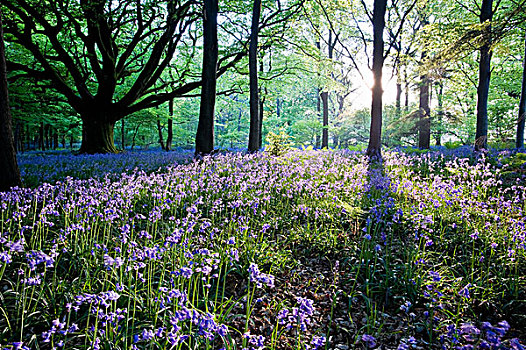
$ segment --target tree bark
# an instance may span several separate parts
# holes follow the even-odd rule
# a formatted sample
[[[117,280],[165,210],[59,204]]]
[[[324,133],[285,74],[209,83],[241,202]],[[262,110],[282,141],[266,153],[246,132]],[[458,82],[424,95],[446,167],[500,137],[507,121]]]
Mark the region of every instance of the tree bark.
[[[409,83],[408,79],[407,66],[405,66],[404,69],[404,83],[405,93],[404,108],[404,112],[407,113],[409,112]]]
[[[172,149],[173,135],[173,119],[174,107],[174,103],[173,99],[169,101],[169,113],[170,117],[168,118],[167,135],[166,145],[165,147],[166,151],[170,151]]]
[[[94,111],[87,115],[81,116],[83,123],[83,135],[82,142],[79,153],[95,154],[102,153],[117,153],[118,151],[114,144],[114,128],[115,122],[113,118],[105,116],[98,111]]]
[[[264,110],[264,106],[265,98],[264,96],[260,96],[259,109],[259,131],[260,129],[259,136],[259,147],[257,148],[261,149],[262,147],[262,140],[263,126]],[[267,94],[267,88],[265,88],[264,91],[265,91],[265,95]],[[262,72],[262,67],[261,70]]]
[[[39,147],[42,151],[46,150],[45,137],[45,128],[44,123],[41,123],[39,129]]]
[[[429,80],[428,76],[426,72],[422,73],[420,78],[419,95],[419,140],[418,147],[422,149],[430,149],[430,108],[429,103],[430,97],[429,84]],[[422,54],[422,61],[424,61],[427,55],[425,51]]]
[[[321,97],[323,108],[322,131],[322,141],[321,148],[328,148],[328,142],[329,136],[328,138],[329,118],[329,93],[325,88],[321,95]],[[332,36],[332,30],[329,30],[328,45],[328,58],[331,59],[333,58],[333,53],[334,47],[336,43],[336,38],[333,43]]]
[[[321,94],[322,110],[322,133],[321,148],[328,148],[328,109],[329,111],[328,102],[328,91],[324,90]]]
[[[475,141],[475,150],[479,151],[487,148],[488,128],[488,122],[487,107],[490,81],[491,69],[491,27],[489,24],[485,31],[484,43],[480,49],[479,76],[479,82],[477,90],[477,119]],[[492,20],[493,15],[492,0],[483,0],[482,3],[480,17],[480,22],[484,23]]]
[[[258,48],[259,25],[261,10],[261,0],[254,0],[253,5],[251,31],[249,49],[249,68],[250,104],[250,126],[248,148],[248,152],[256,152],[259,148],[260,133],[261,133],[260,127],[259,102],[258,79],[257,54]]]
[[[382,74],[384,58],[384,48],[383,33],[385,26],[385,16],[387,0],[374,0],[373,19],[373,68],[374,84],[372,90],[371,121],[369,141],[367,155],[372,158],[381,158],[381,143],[382,121],[382,99],[383,95],[382,82]]]
[[[17,162],[12,129],[12,119],[10,111],[9,103],[7,79],[7,74],[5,56],[5,49],[3,35],[3,29],[2,19],[3,15],[0,8],[0,169],[0,191],[6,191],[15,186],[21,186],[21,180],[20,173]]]
[[[524,148],[524,134],[526,114],[526,35],[525,37],[525,49],[523,61],[523,67],[522,84],[521,95],[519,105],[519,111],[517,127],[516,148],[521,149],[519,148]]]
[[[437,123],[436,130],[437,128],[436,137],[436,142],[437,146],[441,146],[442,128],[443,118],[444,114],[443,105],[443,83],[439,81],[438,85],[439,89],[438,88],[437,98],[438,102],[437,111]]]
[[[401,106],[402,86],[402,80],[400,71],[400,67],[398,67],[397,70],[396,94],[395,105],[395,112],[396,118],[398,121],[401,117]]]
[[[214,114],[216,94],[216,78],[218,54],[217,24],[218,6],[218,0],[204,0],[203,37],[203,55],[202,78],[202,86],[198,127],[196,137],[196,146],[195,155],[198,156],[212,153],[214,146]]]
[[[54,129],[53,132],[53,148],[55,149],[59,148],[59,137],[57,129]]]
[[[161,145],[161,149],[164,150],[166,150],[163,138],[162,128],[160,120],[157,120],[157,125],[159,140],[159,144]]]

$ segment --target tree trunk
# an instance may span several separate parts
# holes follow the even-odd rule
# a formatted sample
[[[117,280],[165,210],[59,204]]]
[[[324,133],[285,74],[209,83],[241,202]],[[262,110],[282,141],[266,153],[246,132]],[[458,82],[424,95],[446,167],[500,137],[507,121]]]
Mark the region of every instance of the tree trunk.
[[[404,69],[404,83],[405,93],[404,108],[404,112],[407,113],[409,112],[409,84],[407,70],[407,66],[405,66]]]
[[[50,124],[46,124],[44,129],[45,135],[46,150],[50,150],[53,148],[52,141],[52,129]]]
[[[372,90],[371,125],[369,141],[367,153],[369,157],[381,158],[381,143],[382,121],[382,99],[383,95],[382,82],[382,72],[384,59],[383,55],[384,49],[383,33],[385,26],[385,16],[387,0],[374,0],[373,19],[373,68],[374,84]]]
[[[46,150],[45,137],[45,128],[44,123],[41,123],[39,129],[39,146],[40,150],[44,151]]]
[[[167,134],[167,138],[165,147],[166,151],[170,151],[172,149],[173,135],[173,119],[174,107],[174,103],[173,99],[169,101],[169,113],[170,117],[168,119]]]
[[[57,130],[55,129],[54,128],[53,137],[54,149],[58,149],[59,147],[59,135]]]
[[[241,131],[241,124],[242,114],[243,110],[241,108],[239,109],[237,124],[237,132],[240,133]]]
[[[196,148],[195,152],[196,156],[210,154],[214,148],[214,114],[216,94],[216,77],[218,54],[217,23],[218,7],[218,0],[204,0],[203,38],[203,55],[202,78],[202,85],[199,120],[196,136]]]
[[[162,128],[160,120],[157,120],[157,125],[159,140],[159,144],[161,145],[161,149],[164,150],[166,150],[163,138]]]
[[[136,139],[139,129],[140,125],[137,125],[134,131],[132,138],[131,150],[133,150],[135,146]]]
[[[329,93],[324,89],[321,95],[322,102],[323,106],[322,132],[322,141],[321,148],[328,148],[328,142],[329,136],[328,138],[329,118]],[[333,52],[336,41],[336,38],[333,43],[332,36],[332,30],[330,30],[328,40],[328,58],[331,59],[333,58]]]
[[[317,105],[317,113],[316,117],[318,123],[322,114],[321,111],[321,90],[318,86],[316,89]],[[317,132],[315,138],[315,146],[316,148],[320,148],[320,136]],[[318,43],[317,43],[318,45],[320,44]]]
[[[419,95],[419,140],[418,147],[422,149],[430,149],[430,109],[429,102],[430,98],[429,87],[429,79],[427,73],[422,73],[420,78]],[[426,57],[426,53],[425,50],[422,54],[422,61],[424,61]]]
[[[322,139],[321,148],[328,148],[328,112],[329,108],[328,103],[328,91],[323,91],[321,94],[321,99],[323,108],[322,123]]]
[[[475,141],[475,150],[478,151],[487,148],[488,128],[488,121],[487,108],[491,70],[491,38],[490,36],[491,28],[489,24],[485,31],[484,43],[480,49],[479,76],[479,82],[477,92],[477,119]],[[480,22],[484,23],[492,20],[493,13],[492,4],[492,0],[483,0],[482,3],[480,17]]]
[[[522,85],[520,101],[519,106],[519,114],[517,127],[516,148],[524,148],[524,134],[526,114],[526,35],[525,37],[525,51],[523,61],[523,66]]]
[[[441,146],[442,128],[443,118],[444,114],[443,105],[443,83],[439,81],[438,85],[439,89],[438,90],[437,97],[438,101],[437,112],[437,123],[436,142],[437,146]]]
[[[396,81],[396,89],[395,110],[395,116],[398,121],[401,117],[401,107],[402,85],[401,62],[400,58],[402,47],[401,35],[399,39],[397,46],[396,44],[397,57],[395,61],[396,75],[397,80]]]
[[[91,113],[87,115],[81,116],[83,123],[83,134],[82,143],[78,153],[96,154],[101,153],[117,153],[118,151],[114,144],[114,127],[115,123],[113,118],[105,116],[104,114],[99,111],[91,111]]]
[[[264,96],[260,96],[259,109],[259,131],[260,129],[259,136],[259,147],[257,148],[261,149],[262,147],[262,139],[263,127],[264,107],[265,98]],[[266,87],[265,90],[265,96],[267,92],[267,91]],[[262,67],[261,70],[262,72]]]
[[[12,129],[12,121],[9,104],[6,66],[5,55],[5,49],[3,35],[2,13],[0,8],[0,166],[2,170],[0,172],[0,191],[6,191],[15,186],[21,186],[21,182],[20,173],[17,162]]]
[[[399,68],[397,68],[397,75],[396,90],[395,115],[398,121],[401,117],[401,106],[402,86],[402,80]]]
[[[251,31],[249,49],[249,75],[250,97],[250,126],[248,148],[248,152],[256,152],[259,148],[259,142],[261,130],[260,129],[259,101],[257,56],[259,28],[260,15],[261,11],[261,0],[254,0],[253,4],[252,19]]]

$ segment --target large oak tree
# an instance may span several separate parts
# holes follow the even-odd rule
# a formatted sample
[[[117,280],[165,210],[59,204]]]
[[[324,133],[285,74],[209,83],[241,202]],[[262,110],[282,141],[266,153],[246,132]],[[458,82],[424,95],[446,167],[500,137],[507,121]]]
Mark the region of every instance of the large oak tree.
[[[80,152],[89,153],[101,153],[116,152],[113,140],[113,130],[116,122],[129,114],[148,108],[158,106],[176,97],[184,96],[202,85],[199,75],[195,74],[196,70],[194,50],[199,34],[197,23],[202,15],[200,2],[192,0],[139,1],[135,0],[106,1],[102,0],[45,0],[41,1],[23,0],[7,0],[2,2],[8,13],[6,23],[6,40],[10,41],[14,49],[23,50],[34,58],[31,63],[7,61],[8,69],[23,74],[60,92],[83,120],[83,137]],[[224,54],[218,62],[217,75],[222,74],[245,56],[245,49]]]

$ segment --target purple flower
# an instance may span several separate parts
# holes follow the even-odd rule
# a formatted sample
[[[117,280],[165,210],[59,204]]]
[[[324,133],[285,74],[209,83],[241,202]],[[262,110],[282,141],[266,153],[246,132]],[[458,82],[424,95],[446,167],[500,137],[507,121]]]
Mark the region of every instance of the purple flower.
[[[434,282],[439,282],[441,279],[441,277],[439,273],[434,271],[429,271],[429,274],[432,278]]]
[[[315,350],[321,347],[325,344],[326,340],[327,339],[323,336],[313,336],[311,343],[312,347],[312,350]]]
[[[251,282],[255,282],[257,287],[260,288],[264,285],[268,286],[269,287],[274,287],[274,276],[260,272],[258,267],[256,263],[251,263],[249,267],[249,274],[250,280]]]
[[[376,340],[373,336],[365,334],[361,338],[364,343],[365,343],[368,348],[372,348],[376,346]]]
[[[459,291],[458,294],[463,297],[467,299],[471,298],[470,297],[470,293],[469,289],[472,285],[469,283]]]

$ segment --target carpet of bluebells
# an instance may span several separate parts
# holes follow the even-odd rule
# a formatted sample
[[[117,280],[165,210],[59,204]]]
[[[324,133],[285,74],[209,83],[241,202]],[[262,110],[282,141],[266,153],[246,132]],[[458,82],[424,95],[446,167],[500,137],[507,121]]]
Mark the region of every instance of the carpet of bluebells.
[[[249,349],[523,349],[526,333],[525,164],[513,162],[519,155],[506,151],[473,156],[470,150],[417,153],[385,151],[383,162],[369,162],[363,153],[338,151],[292,151],[282,156],[231,154],[216,155],[193,162],[187,153],[132,153],[105,156],[29,155],[20,160],[26,188],[0,194],[0,349]]]

